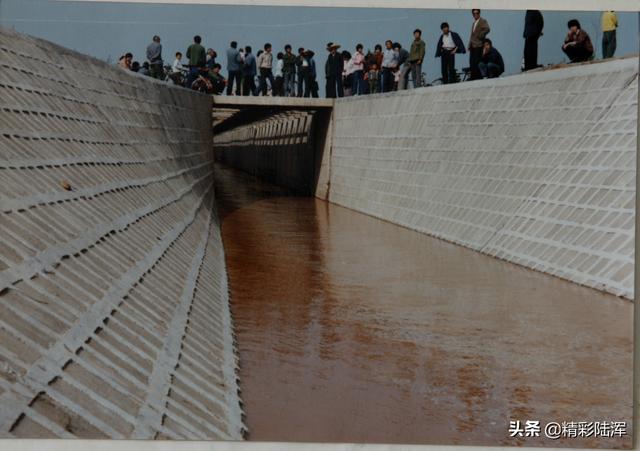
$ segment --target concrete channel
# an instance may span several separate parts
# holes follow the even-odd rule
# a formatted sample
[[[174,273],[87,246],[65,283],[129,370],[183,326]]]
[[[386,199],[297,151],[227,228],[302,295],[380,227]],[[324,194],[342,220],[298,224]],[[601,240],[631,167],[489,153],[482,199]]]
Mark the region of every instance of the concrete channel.
[[[631,437],[551,441],[508,438],[508,420],[575,421],[618,420],[631,424],[638,59],[630,58],[478,82],[340,100],[209,97],[137,76],[57,45],[0,27],[0,437],[123,438],[310,441],[631,447]]]

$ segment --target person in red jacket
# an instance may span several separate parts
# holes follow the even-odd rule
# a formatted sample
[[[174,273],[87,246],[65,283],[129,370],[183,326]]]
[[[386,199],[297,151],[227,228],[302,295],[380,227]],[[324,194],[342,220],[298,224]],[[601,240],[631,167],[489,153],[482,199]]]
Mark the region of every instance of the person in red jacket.
[[[582,29],[578,20],[573,19],[568,22],[569,31],[566,37],[562,48],[564,52],[569,58],[572,63],[590,60],[593,55],[594,49],[589,35]]]

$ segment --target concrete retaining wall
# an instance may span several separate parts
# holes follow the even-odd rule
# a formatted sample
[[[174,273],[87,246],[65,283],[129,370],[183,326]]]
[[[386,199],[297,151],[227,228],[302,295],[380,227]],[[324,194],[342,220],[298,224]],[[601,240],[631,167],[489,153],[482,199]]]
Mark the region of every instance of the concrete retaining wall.
[[[0,437],[27,437],[240,439],[242,430],[225,265],[213,195],[210,98],[145,79],[48,43],[1,29],[0,34],[0,338]]]
[[[633,294],[638,58],[632,58],[510,77],[375,96],[338,99],[334,109],[333,138],[329,169],[329,201],[541,271],[630,298]]]

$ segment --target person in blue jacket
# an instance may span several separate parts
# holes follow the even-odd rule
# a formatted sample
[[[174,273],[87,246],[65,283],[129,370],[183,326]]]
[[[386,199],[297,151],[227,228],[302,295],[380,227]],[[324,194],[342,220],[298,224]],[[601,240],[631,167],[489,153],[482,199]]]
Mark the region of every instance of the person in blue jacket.
[[[435,56],[441,58],[441,62],[442,80],[443,84],[454,83],[458,81],[456,76],[455,63],[455,53],[466,53],[465,46],[459,35],[455,32],[451,31],[448,23],[444,21],[441,25],[442,33],[437,44],[437,48]]]
[[[244,63],[242,68],[243,74],[243,80],[242,95],[247,96],[251,95],[256,96],[258,95],[258,91],[255,82],[255,78],[257,73],[256,58],[252,53],[252,46],[245,46],[245,54]]]
[[[500,53],[492,45],[492,41],[486,38],[483,42],[483,53],[478,67],[481,74],[482,78],[497,78],[503,73],[505,68],[503,59]]]

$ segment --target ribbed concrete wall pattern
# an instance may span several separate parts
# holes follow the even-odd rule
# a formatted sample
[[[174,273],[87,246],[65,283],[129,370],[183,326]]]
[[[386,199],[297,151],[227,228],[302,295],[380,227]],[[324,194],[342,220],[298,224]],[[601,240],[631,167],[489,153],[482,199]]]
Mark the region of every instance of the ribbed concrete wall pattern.
[[[638,58],[621,60],[470,83],[378,96],[337,100],[334,110],[333,139],[330,168],[330,201],[423,232],[554,275],[630,298],[633,294],[635,192],[638,68]]]
[[[236,367],[223,253],[213,196],[210,98],[143,79],[44,41],[0,30],[0,330],[0,437],[42,437],[240,439],[243,428],[235,372]]]

